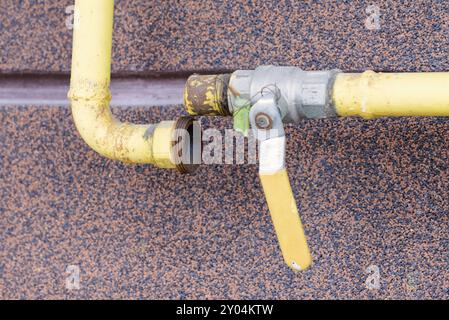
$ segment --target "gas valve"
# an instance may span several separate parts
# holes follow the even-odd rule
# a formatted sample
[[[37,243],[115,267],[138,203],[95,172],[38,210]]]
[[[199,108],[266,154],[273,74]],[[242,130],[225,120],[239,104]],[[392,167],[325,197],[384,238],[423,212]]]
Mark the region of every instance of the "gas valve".
[[[190,115],[198,115],[215,116],[232,115],[234,120],[234,129],[246,136],[250,125],[259,143],[259,175],[274,226],[285,263],[295,271],[306,270],[311,264],[312,260],[289,180],[285,164],[285,154],[286,140],[283,126],[283,122],[292,122],[304,117],[315,117],[334,116],[335,112],[329,107],[328,84],[335,74],[335,71],[308,73],[294,67],[269,67],[260,67],[255,70],[241,70],[234,72],[231,76],[217,75],[207,76],[193,75],[188,79],[184,95],[185,108]],[[306,99],[292,95],[299,90]]]
[[[224,116],[233,116],[235,130],[247,136],[250,125],[259,143],[259,174],[282,252],[286,263],[294,270],[303,270],[310,266],[311,258],[285,166],[285,139],[283,123],[294,123],[306,119],[358,116],[368,119],[379,117],[416,116],[449,116],[449,73],[378,73],[370,70],[360,73],[343,73],[338,70],[320,71],[305,71],[297,67],[260,66],[254,70],[238,70],[229,75],[191,76],[187,82],[184,97],[184,101],[187,112],[191,115]]]

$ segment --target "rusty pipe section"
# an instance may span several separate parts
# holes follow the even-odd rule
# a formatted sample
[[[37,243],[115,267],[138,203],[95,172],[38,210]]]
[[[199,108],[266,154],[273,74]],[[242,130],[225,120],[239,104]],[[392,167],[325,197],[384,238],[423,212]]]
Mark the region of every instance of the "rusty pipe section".
[[[188,136],[179,138],[180,132],[192,131],[193,122],[184,118],[177,121],[165,121],[155,124],[140,125],[119,121],[113,116],[109,104],[111,99],[110,88],[110,80],[113,22],[114,0],[75,0],[75,16],[73,44],[71,80],[70,90],[68,96],[71,102],[71,109],[76,127],[81,136],[90,147],[103,156],[127,163],[153,164],[163,168],[177,168],[181,171],[191,171],[194,167],[192,163],[185,164],[180,151],[173,147],[182,145],[186,148],[192,149],[192,140]]]
[[[230,78],[230,74],[206,75],[202,75],[194,74],[188,78],[184,91],[184,106],[186,110],[190,115],[201,116],[230,116],[231,114],[228,105],[227,92]]]

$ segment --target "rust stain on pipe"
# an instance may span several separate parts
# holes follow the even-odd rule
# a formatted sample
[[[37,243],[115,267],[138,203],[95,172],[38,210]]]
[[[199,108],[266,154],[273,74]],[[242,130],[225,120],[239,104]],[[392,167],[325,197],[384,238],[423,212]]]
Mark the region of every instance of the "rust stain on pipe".
[[[187,81],[184,93],[184,103],[186,111],[191,115],[218,116],[230,116],[231,114],[228,108],[227,92],[230,76],[229,74],[211,75],[197,75],[197,74],[189,77]]]

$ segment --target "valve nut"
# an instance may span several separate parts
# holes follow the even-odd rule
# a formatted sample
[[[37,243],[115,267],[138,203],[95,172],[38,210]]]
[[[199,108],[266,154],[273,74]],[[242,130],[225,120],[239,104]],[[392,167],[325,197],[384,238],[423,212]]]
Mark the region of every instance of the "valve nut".
[[[267,114],[263,112],[259,112],[255,117],[255,123],[257,128],[260,129],[267,130],[272,128],[273,123],[271,117]]]

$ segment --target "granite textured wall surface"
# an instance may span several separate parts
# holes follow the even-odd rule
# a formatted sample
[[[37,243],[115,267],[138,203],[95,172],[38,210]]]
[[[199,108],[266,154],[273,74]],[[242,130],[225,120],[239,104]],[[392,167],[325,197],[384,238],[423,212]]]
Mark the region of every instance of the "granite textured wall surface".
[[[295,1],[287,0],[275,1],[253,0],[223,1],[167,0],[147,1],[116,0],[113,66],[113,72],[169,72],[246,68],[268,63],[294,65],[309,69],[339,68],[343,70],[361,70],[366,69],[408,71],[434,71],[449,69],[448,55],[449,2],[444,0],[432,0],[374,1],[380,11],[380,30],[366,29],[366,23],[370,24],[372,14],[366,12],[371,1]],[[0,72],[68,72],[70,68],[71,36],[70,23],[72,0],[51,1],[47,0],[1,0],[0,7],[0,39],[2,53],[0,57]]]
[[[77,135],[68,109],[41,106],[0,110],[0,161],[0,214],[0,292],[2,298],[244,298],[300,299],[305,298],[430,298],[447,299],[449,294],[448,252],[449,182],[448,166],[449,156],[449,123],[446,119],[362,120],[335,120],[311,121],[288,127],[288,162],[293,188],[310,243],[315,265],[309,270],[297,275],[284,265],[260,186],[255,165],[204,166],[190,177],[148,166],[129,166],[102,158],[87,147]],[[141,122],[175,118],[180,109],[179,108],[126,109],[118,112],[122,120]],[[80,267],[80,290],[67,290],[65,284],[69,264]],[[374,264],[380,268],[380,290],[368,290],[365,283],[371,273],[365,270]],[[228,120],[203,120],[204,127],[231,127]]]
[[[293,188],[314,258],[314,266],[304,273],[294,274],[283,263],[254,165],[229,166],[204,166],[190,177],[148,166],[129,166],[102,158],[84,144],[76,132],[68,108],[37,106],[0,107],[0,298],[129,298],[133,299],[246,298],[279,299],[346,298],[449,298],[449,149],[449,121],[445,118],[360,120],[356,119],[310,121],[288,126],[288,162]],[[117,73],[186,72],[197,70],[224,70],[269,63],[298,65],[306,69],[337,68],[348,70],[448,71],[448,1],[377,1],[381,15],[381,30],[370,30],[365,27],[367,1],[133,1],[117,0],[112,70]],[[68,73],[70,66],[71,31],[66,27],[66,8],[72,1],[23,1],[1,0],[0,5],[0,73]],[[175,119],[181,106],[115,109],[120,119],[141,122]],[[66,286],[67,268],[70,264],[80,268],[80,290],[68,290]],[[366,285],[370,266],[378,266],[380,273],[380,289],[369,290]],[[231,128],[230,120],[202,118],[205,127]]]

